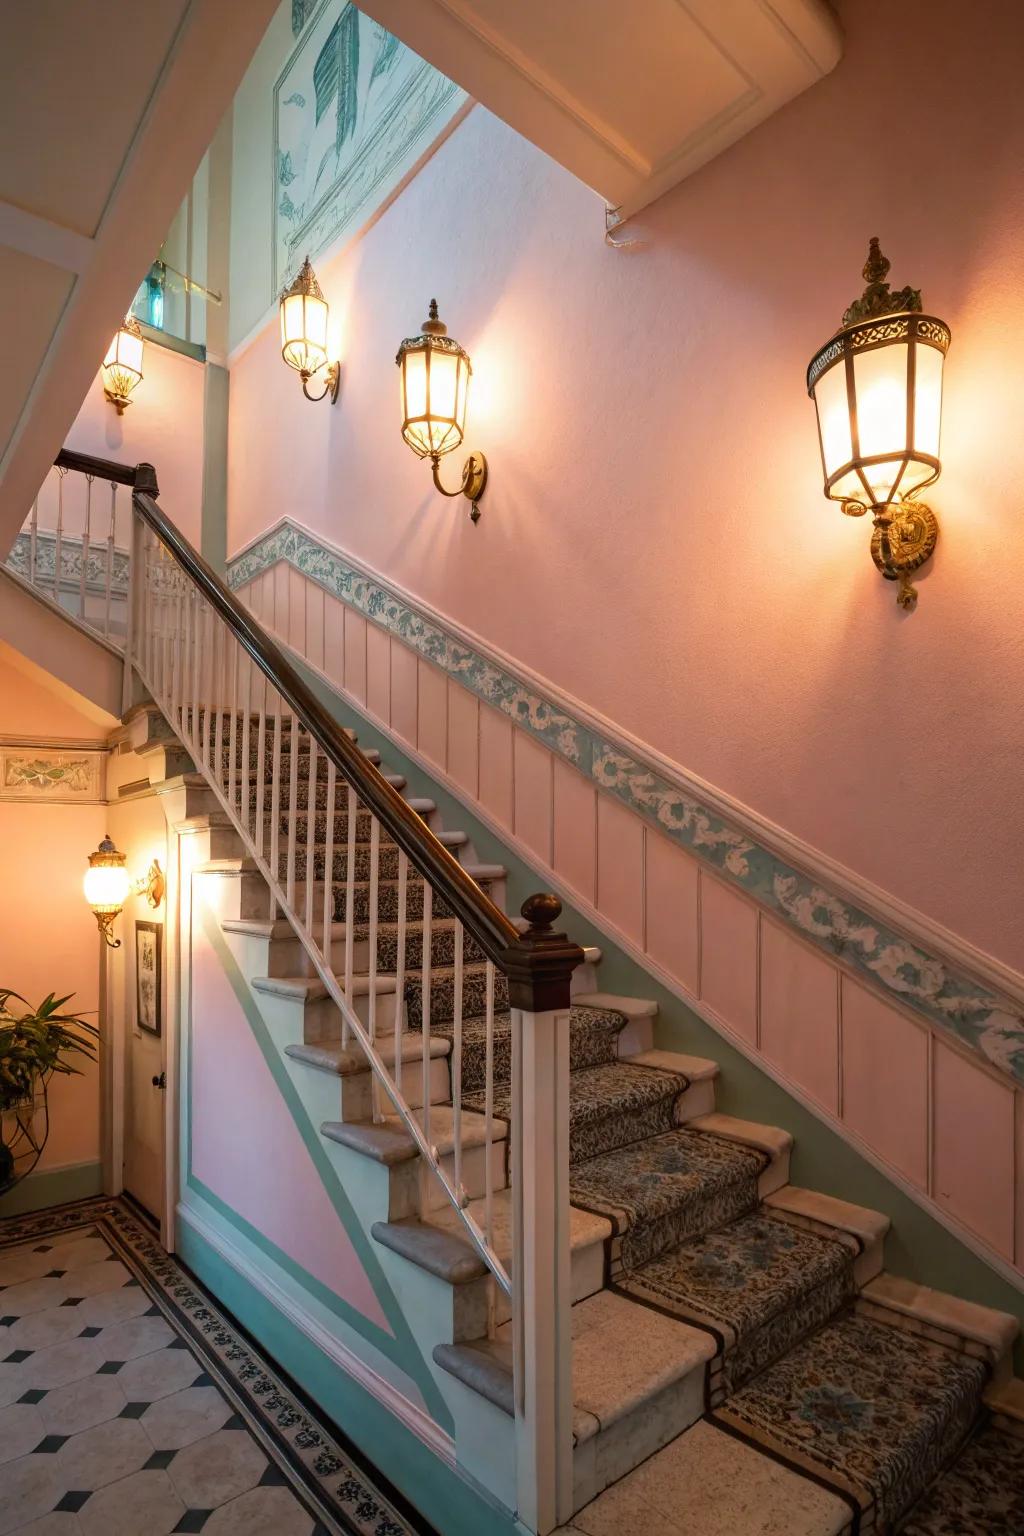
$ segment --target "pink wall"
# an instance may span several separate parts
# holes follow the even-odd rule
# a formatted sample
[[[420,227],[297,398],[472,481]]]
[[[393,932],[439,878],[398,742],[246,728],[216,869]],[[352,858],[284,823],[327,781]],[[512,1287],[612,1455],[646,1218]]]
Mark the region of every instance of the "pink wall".
[[[0,800],[0,837],[5,873],[0,885],[0,987],[12,987],[35,1005],[50,991],[75,994],[70,1006],[97,1019],[100,951],[95,921],[82,896],[82,879],[86,858],[103,836],[105,811],[100,804],[46,804]],[[109,727],[101,713],[6,647],[0,644],[0,737],[104,741]],[[99,1159],[99,1081],[97,1069],[88,1067],[82,1077],[54,1077],[49,1090],[51,1135],[38,1171]]]
[[[204,394],[205,367],[200,362],[147,341],[143,365],[144,375],[124,415],[119,417],[105,397],[98,372],[65,443],[69,448],[126,463],[151,462],[156,466],[161,490],[161,503],[188,538],[198,546],[200,542],[202,502]]]
[[[1011,787],[1024,743],[1024,649],[1017,615],[1024,535],[1014,489],[1024,469],[1018,414],[1019,335],[1024,314],[1024,122],[1014,104],[1024,19],[1000,0],[980,0],[967,27],[955,6],[865,0],[840,7],[848,43],[836,72],[641,216],[645,245],[625,252],[605,246],[600,200],[480,108],[475,110],[359,245],[318,272],[342,328],[343,386],[338,409],[311,408],[281,361],[272,325],[233,362],[231,386],[230,550],[291,513],[701,776],[1002,959],[1024,968],[1024,942],[1015,895],[1024,809]],[[805,363],[858,291],[868,236],[880,234],[896,280],[922,286],[926,306],[951,323],[941,481],[933,496],[943,535],[914,616],[904,618],[868,558],[869,530],[823,501],[813,411],[803,389]],[[492,477],[479,527],[431,492],[428,474],[398,440],[395,345],[417,328],[432,294],[476,366],[468,438],[488,452]],[[908,90],[906,49],[879,47],[883,38],[913,38],[913,87]]]

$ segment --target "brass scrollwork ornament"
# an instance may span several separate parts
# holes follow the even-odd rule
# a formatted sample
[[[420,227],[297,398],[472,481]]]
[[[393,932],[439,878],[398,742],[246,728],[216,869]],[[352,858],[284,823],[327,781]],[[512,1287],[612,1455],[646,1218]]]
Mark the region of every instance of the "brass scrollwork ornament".
[[[876,509],[870,553],[876,566],[886,580],[898,581],[897,604],[907,611],[914,607],[918,593],[910,578],[911,573],[921,567],[933,553],[938,538],[938,526],[934,513],[923,503],[907,501]]]

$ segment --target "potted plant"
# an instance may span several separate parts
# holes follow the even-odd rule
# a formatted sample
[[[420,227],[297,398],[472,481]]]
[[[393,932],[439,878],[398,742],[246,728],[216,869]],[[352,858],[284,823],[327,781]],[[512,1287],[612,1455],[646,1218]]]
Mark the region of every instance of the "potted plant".
[[[49,1135],[47,1086],[53,1074],[80,1075],[82,1069],[75,1059],[95,1060],[99,1031],[80,1014],[61,1012],[74,994],[58,998],[52,992],[34,1010],[20,994],[9,988],[0,988],[0,1196],[35,1168]],[[22,1007],[20,1013],[12,1010],[12,1001]]]

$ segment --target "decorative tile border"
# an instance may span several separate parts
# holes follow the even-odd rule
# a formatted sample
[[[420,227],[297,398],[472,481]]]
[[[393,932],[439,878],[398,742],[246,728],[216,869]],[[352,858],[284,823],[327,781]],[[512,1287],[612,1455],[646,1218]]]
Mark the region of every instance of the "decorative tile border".
[[[345,1446],[191,1277],[122,1199],[101,1198],[0,1222],[0,1253],[31,1241],[42,1242],[73,1232],[98,1233],[128,1268],[172,1328],[198,1358],[266,1454],[280,1467],[282,1475],[315,1513],[315,1536],[414,1536],[429,1529],[424,1522],[405,1513],[359,1468]],[[180,1525],[177,1529],[199,1529],[199,1525]]]
[[[851,901],[832,892],[756,840],[754,836],[702,804],[625,746],[573,718],[541,695],[535,685],[474,650],[383,584],[286,518],[229,564],[228,583],[237,590],[282,561],[392,634],[574,766],[602,790],[618,797],[626,806],[828,954],[851,967],[969,1047],[1016,1082],[1024,1085],[1024,1016],[1018,1006],[951,963],[933,955]]]

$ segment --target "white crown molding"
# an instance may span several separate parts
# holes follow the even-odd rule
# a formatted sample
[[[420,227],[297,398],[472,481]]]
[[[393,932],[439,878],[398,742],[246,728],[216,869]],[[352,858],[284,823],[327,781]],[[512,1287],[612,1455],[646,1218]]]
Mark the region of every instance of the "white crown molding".
[[[315,1317],[271,1278],[264,1268],[252,1264],[242,1250],[192,1206],[179,1201],[176,1210],[177,1217],[294,1326],[307,1337],[317,1350],[347,1375],[351,1377],[436,1456],[450,1468],[456,1468],[455,1442],[419,1407],[319,1323]]]

